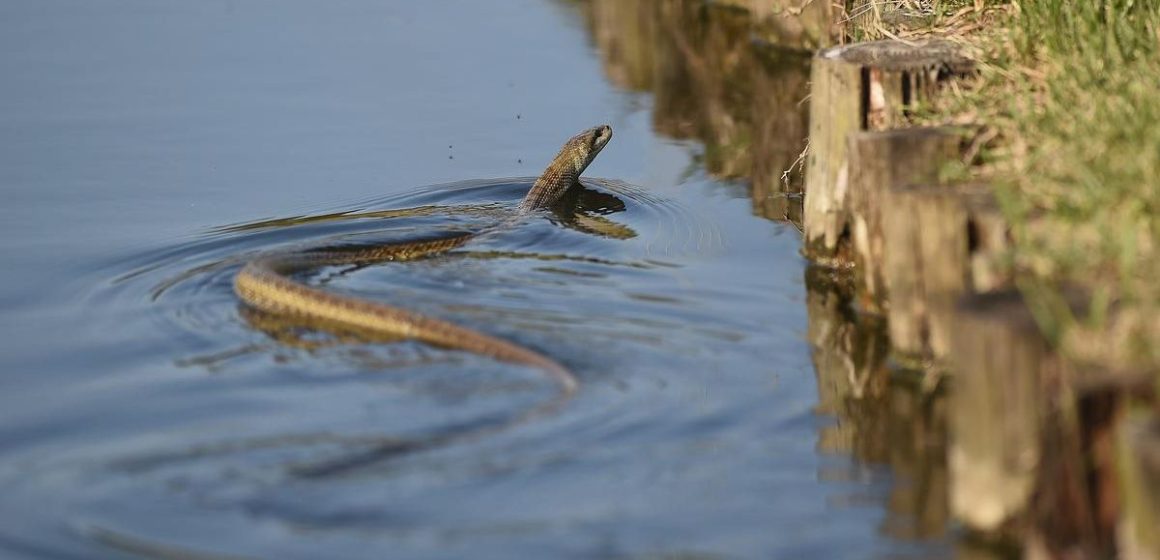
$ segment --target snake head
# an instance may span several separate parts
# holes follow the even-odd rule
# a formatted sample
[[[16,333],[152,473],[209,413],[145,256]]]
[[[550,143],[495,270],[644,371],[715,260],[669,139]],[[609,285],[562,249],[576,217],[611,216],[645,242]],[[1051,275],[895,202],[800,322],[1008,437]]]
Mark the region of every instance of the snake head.
[[[572,184],[576,183],[581,175],[612,137],[612,128],[608,125],[601,125],[586,130],[569,139],[546,169],[520,204],[519,209],[522,212],[550,206],[556,203]]]
[[[600,125],[586,130],[570,138],[565,144],[558,158],[571,160],[573,176],[578,178],[588,166],[596,157],[612,137],[612,128],[608,125]]]

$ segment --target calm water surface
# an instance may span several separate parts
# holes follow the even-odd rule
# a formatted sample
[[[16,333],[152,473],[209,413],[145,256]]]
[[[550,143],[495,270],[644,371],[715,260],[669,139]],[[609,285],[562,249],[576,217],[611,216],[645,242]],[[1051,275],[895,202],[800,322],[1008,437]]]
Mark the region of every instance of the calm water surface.
[[[708,557],[926,557],[946,551],[941,529],[897,529],[923,517],[891,506],[906,483],[890,459],[855,449],[867,439],[840,428],[849,416],[814,368],[833,352],[817,347],[818,311],[832,308],[832,295],[807,289],[797,230],[789,220],[793,198],[766,191],[801,147],[804,57],[781,54],[754,62],[787,103],[769,125],[756,104],[716,125],[749,139],[744,145],[710,134],[702,122],[713,115],[681,100],[712,98],[701,78],[656,55],[664,88],[635,80],[607,38],[628,39],[631,30],[608,31],[607,6],[543,0],[412,2],[115,1],[102,3],[42,0],[0,3],[0,240],[0,330],[0,556],[7,558],[642,557],[677,553]],[[291,326],[240,307],[229,282],[245,258],[265,251],[318,244],[401,240],[485,225],[510,210],[568,135],[606,121],[617,131],[568,209],[537,216],[436,259],[363,268],[330,268],[308,277],[312,283],[452,319],[544,351],[577,372],[583,390],[557,414],[489,437],[315,477],[296,476],[302,467],[360,455],[384,440],[413,439],[505,418],[550,397],[553,388],[536,371],[411,342],[371,342]],[[760,149],[778,160],[775,171],[736,155]],[[697,28],[694,35],[711,44],[715,31]]]

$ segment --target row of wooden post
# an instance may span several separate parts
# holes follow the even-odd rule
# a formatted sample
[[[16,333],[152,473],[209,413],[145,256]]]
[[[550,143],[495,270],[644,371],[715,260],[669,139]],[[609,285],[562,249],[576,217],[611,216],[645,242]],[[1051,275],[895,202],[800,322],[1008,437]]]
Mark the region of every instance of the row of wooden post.
[[[939,93],[945,83],[973,74],[973,64],[948,42],[873,41],[824,49],[815,54],[811,71],[810,142],[803,219],[805,253],[819,265],[853,270],[859,311],[885,317],[895,361],[909,368],[945,371],[950,376],[948,462],[951,511],[967,528],[989,537],[1017,541],[1029,557],[1108,556],[1160,559],[1160,429],[1147,381],[1077,367],[1060,357],[1051,347],[1013,283],[1005,263],[1010,251],[1009,228],[988,185],[944,181],[950,168],[971,164],[962,160],[975,130],[959,127],[907,128],[910,112]]]

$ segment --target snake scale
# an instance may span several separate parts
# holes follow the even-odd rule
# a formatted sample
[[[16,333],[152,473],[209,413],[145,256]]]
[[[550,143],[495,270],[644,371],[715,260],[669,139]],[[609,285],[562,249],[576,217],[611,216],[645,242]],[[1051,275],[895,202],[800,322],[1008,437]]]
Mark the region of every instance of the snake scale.
[[[482,332],[391,305],[333,293],[297,281],[292,274],[325,266],[346,265],[365,265],[383,262],[409,260],[450,251],[470,241],[484,232],[456,234],[440,238],[355,248],[322,248],[263,256],[248,262],[234,278],[234,291],[245,304],[266,313],[327,322],[370,332],[418,340],[446,348],[461,350],[505,361],[539,368],[558,385],[558,395],[552,402],[517,418],[516,423],[554,408],[578,389],[578,380],[569,370],[551,358],[534,350]],[[514,218],[551,207],[566,193],[612,137],[612,127],[601,125],[584,131],[570,138],[536,181],[516,209]],[[310,475],[326,474],[370,461],[373,457],[310,469]],[[434,440],[425,445],[408,444],[405,450],[434,445]],[[384,449],[372,455],[385,455],[392,450]],[[461,439],[461,434],[443,439]]]

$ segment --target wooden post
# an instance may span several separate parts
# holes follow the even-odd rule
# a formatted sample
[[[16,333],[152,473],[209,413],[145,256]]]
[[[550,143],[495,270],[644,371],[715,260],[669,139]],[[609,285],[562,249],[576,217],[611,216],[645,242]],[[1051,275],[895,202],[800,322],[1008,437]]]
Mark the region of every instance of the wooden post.
[[[970,528],[993,534],[1026,521],[1042,457],[1040,422],[1049,398],[1049,389],[1059,383],[1059,364],[1051,353],[1030,312],[1016,291],[967,295],[957,304],[958,324],[951,337],[956,370],[949,404],[951,441],[948,457],[952,483],[950,494],[953,514]]]
[[[1054,399],[1047,399],[1052,408],[1044,418],[1043,463],[1035,499],[1035,512],[1032,529],[1027,536],[1028,557],[1037,557],[1029,552],[1040,552],[1039,558],[1134,558],[1140,555],[1124,554],[1125,550],[1136,550],[1133,543],[1116,555],[1117,535],[1122,540],[1130,535],[1120,524],[1132,511],[1123,505],[1141,497],[1148,497],[1146,488],[1134,488],[1135,495],[1125,495],[1126,483],[1135,479],[1117,462],[1123,435],[1137,428],[1144,412],[1156,402],[1151,376],[1142,371],[1108,369],[1101,366],[1072,366],[1067,368],[1067,383]],[[1155,486],[1151,486],[1153,499],[1160,499]],[[1141,448],[1123,449],[1131,453]]]
[[[940,169],[945,165],[960,158],[965,131],[959,128],[942,127],[938,128],[919,128],[872,132],[856,132],[849,135],[849,220],[860,303],[865,310],[880,312],[885,309],[885,290],[883,278],[883,267],[885,263],[885,249],[881,214],[891,210],[895,203],[888,201],[891,187],[918,183],[933,184],[938,182]],[[895,212],[895,220],[911,221],[909,216]]]
[[[859,65],[846,63],[834,54],[837,47],[820,51],[814,58],[811,68],[809,155],[807,160],[806,189],[803,217],[805,231],[804,250],[809,257],[827,264],[837,264],[849,262],[844,253],[847,233],[846,222],[845,195],[848,169],[846,159],[846,136],[851,132],[863,129],[862,69]]]
[[[856,227],[856,240],[863,231],[867,234],[865,242],[858,243],[858,255],[868,264],[858,272],[871,294],[870,301],[881,301],[884,296],[889,298],[888,315],[892,345],[900,361],[944,360],[950,352],[950,334],[956,324],[955,303],[962,294],[998,289],[1006,283],[1007,274],[1000,262],[1008,247],[1007,228],[989,188],[975,184],[938,185],[905,185],[895,183],[881,195],[878,218],[871,209],[858,215],[867,219],[867,227]],[[880,294],[871,291],[879,286]]]
[[[1103,483],[1107,468],[1099,449],[1114,424],[1118,396],[1110,393],[1099,394],[1093,393],[1082,399],[1074,389],[1075,373],[1071,367],[1063,367],[1066,376],[1057,386],[1049,382],[1044,384],[1042,415],[1040,419],[1042,456],[1029,518],[1029,526],[1023,540],[1029,557],[1056,558],[1112,558],[1113,527],[1102,510],[1110,497]]]
[[[1121,519],[1119,546],[1120,558],[1160,560],[1160,421],[1155,414],[1139,414],[1127,421],[1121,430],[1118,445],[1118,468],[1123,508]]]
[[[805,231],[805,253],[812,259],[831,266],[850,266],[847,189],[850,171],[847,155],[847,137],[851,132],[894,128],[906,123],[908,110],[916,103],[934,95],[943,80],[972,71],[972,63],[960,54],[954,45],[945,41],[931,41],[915,44],[898,41],[874,41],[823,49],[815,55],[811,69],[810,128],[810,152],[807,167],[804,219]]]

